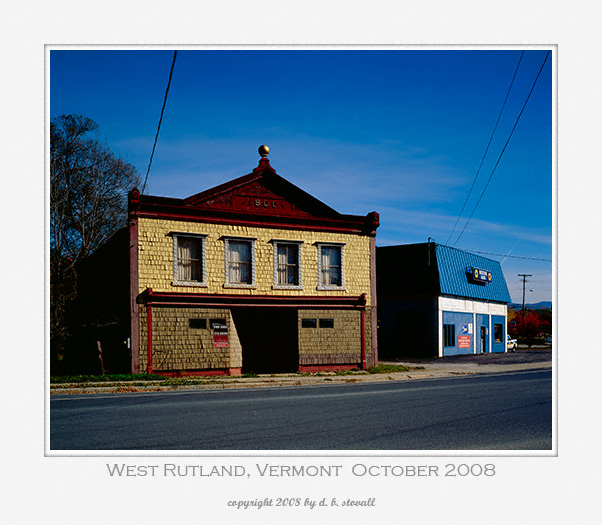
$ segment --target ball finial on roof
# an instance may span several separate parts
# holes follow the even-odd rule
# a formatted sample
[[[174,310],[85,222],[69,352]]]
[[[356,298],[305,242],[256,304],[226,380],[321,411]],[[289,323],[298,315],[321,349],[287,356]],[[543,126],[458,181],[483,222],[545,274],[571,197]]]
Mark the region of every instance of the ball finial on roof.
[[[266,145],[261,145],[258,149],[258,151],[260,155],[262,158],[266,158],[269,153],[270,150],[268,146]]]

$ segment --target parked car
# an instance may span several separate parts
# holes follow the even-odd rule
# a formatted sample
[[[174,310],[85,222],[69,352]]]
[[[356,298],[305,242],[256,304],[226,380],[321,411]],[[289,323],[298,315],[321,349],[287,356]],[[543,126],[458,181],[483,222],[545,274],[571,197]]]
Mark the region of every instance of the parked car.
[[[512,339],[509,334],[508,336],[507,334],[507,351],[514,352],[516,351],[518,345],[516,339]]]

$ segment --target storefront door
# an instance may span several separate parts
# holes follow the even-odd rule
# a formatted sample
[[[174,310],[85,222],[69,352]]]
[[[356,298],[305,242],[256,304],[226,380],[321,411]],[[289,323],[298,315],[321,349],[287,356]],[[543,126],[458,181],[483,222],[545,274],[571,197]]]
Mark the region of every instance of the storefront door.
[[[487,328],[481,325],[480,332],[481,353],[487,353]]]

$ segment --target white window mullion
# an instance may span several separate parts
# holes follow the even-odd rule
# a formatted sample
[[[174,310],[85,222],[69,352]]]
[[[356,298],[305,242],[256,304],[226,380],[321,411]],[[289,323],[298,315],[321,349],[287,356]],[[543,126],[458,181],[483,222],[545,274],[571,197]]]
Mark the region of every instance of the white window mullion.
[[[243,238],[230,238],[224,237],[224,243],[225,287],[230,288],[255,288],[255,239]]]
[[[317,243],[318,249],[318,290],[345,290],[344,269],[344,249],[345,245],[341,243]]]
[[[274,283],[272,289],[289,289],[302,290],[302,241],[280,240],[273,239],[270,241],[273,245],[273,275]]]
[[[190,234],[182,232],[170,232],[173,239],[173,280],[172,285],[177,286],[199,286],[206,287],[206,259],[205,234]]]

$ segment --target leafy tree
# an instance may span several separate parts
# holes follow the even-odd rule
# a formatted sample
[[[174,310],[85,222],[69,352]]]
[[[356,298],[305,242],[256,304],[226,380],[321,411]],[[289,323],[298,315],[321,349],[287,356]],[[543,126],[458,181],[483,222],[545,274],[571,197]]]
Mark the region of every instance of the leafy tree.
[[[552,334],[552,309],[539,309],[534,311],[538,314],[539,322],[539,334]]]
[[[547,334],[551,334],[552,328],[552,309],[540,309],[536,310],[526,309],[524,312],[524,321],[523,318],[523,311],[514,309],[509,306],[507,317],[507,326],[509,335],[514,338],[518,338],[521,344],[527,344],[529,347],[537,341],[537,339]]]
[[[141,181],[135,167],[114,154],[107,145],[99,139],[98,125],[89,118],[77,115],[63,115],[51,120],[50,129],[50,295],[51,349],[54,356],[61,352],[69,333],[69,307],[75,296],[78,263],[87,257],[121,227],[127,223],[127,192]]]
[[[540,332],[540,324],[541,324],[539,316],[534,310],[527,309],[525,313],[524,318],[524,327],[521,323],[521,333],[522,337],[529,339],[535,338]]]

